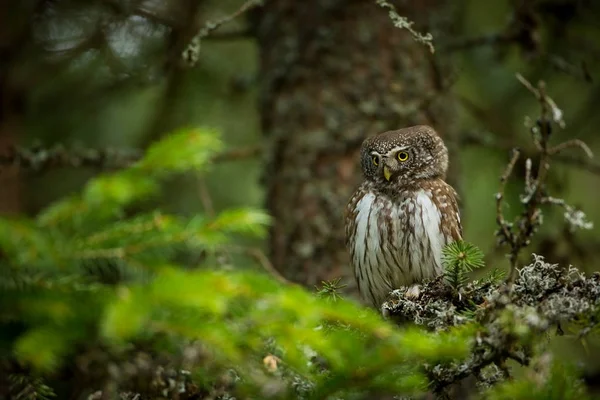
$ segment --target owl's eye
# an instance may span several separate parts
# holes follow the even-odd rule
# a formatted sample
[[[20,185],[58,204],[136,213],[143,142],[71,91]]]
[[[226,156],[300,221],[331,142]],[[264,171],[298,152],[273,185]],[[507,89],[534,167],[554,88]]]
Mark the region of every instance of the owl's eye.
[[[408,160],[409,156],[408,152],[403,151],[399,151],[401,152],[398,152],[397,157],[399,161],[404,162]]]
[[[372,157],[372,161],[375,166],[378,166],[379,164],[379,156],[377,155],[373,155]]]

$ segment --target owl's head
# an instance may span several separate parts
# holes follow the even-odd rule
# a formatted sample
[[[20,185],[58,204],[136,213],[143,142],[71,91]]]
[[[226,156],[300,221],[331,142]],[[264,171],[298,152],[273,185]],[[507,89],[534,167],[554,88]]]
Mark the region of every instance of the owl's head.
[[[386,132],[367,138],[363,143],[361,149],[361,164],[366,179],[384,185],[393,183],[404,186],[413,184],[420,180],[436,178],[445,179],[448,166],[448,151],[442,140],[432,127],[420,125]]]

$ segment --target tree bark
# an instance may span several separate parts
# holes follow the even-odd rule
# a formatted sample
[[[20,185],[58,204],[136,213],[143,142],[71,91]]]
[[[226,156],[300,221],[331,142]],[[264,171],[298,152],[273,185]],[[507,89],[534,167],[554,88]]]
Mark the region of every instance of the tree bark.
[[[17,143],[23,130],[23,119],[26,87],[27,83],[16,77],[15,71],[19,68],[18,62],[22,50],[28,42],[30,37],[29,20],[38,4],[37,0],[14,2],[0,0],[0,153],[6,152]],[[16,166],[0,167],[0,215],[8,215],[17,214],[22,211],[22,203],[21,194],[22,188],[19,170]]]
[[[270,145],[264,178],[267,189],[267,206],[274,219],[270,235],[270,254],[273,265],[288,279],[311,286],[342,276],[349,292],[355,287],[344,242],[343,210],[351,194],[362,179],[359,163],[358,152],[363,139],[372,134],[422,123],[432,125],[443,135],[450,131],[451,102],[443,92],[444,86],[439,64],[425,46],[414,41],[407,31],[394,27],[386,11],[372,1],[356,0],[348,1],[326,0],[273,0],[266,3],[258,20],[257,32],[260,48],[262,126]],[[403,2],[397,12],[415,22],[414,28],[422,32],[430,30],[440,23],[439,12],[444,7],[441,0]]]

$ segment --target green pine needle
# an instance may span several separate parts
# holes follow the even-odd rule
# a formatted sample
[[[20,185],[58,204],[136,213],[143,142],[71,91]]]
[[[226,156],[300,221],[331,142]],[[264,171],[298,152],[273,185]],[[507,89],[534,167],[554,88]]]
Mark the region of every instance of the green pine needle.
[[[497,284],[504,280],[506,276],[506,272],[507,271],[496,268],[494,268],[488,275],[483,278],[480,282],[486,284],[488,283],[493,284]]]
[[[457,290],[464,286],[469,280],[467,273],[484,266],[484,254],[477,246],[463,241],[457,241],[446,245],[442,251],[442,261],[445,271],[445,279],[448,284]]]
[[[343,299],[339,292],[347,285],[340,283],[341,278],[338,278],[331,281],[322,281],[322,286],[320,290],[319,288],[317,293],[318,297],[326,299],[334,302]]]

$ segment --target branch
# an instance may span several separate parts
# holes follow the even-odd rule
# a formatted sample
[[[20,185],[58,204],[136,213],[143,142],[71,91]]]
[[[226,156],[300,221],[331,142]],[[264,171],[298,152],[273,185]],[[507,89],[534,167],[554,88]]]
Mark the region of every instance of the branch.
[[[512,156],[505,170],[500,179],[500,189],[496,196],[496,221],[500,228],[501,240],[504,242],[512,244],[514,241],[514,236],[512,232],[512,225],[505,220],[503,212],[503,202],[506,183],[511,175],[520,155],[519,149],[512,149]]]
[[[536,98],[540,105],[540,116],[535,125],[531,126],[531,136],[540,156],[535,168],[536,174],[532,174],[533,163],[529,157],[526,161],[525,191],[520,197],[523,208],[521,215],[512,223],[508,223],[503,216],[502,202],[506,185],[506,181],[511,174],[518,157],[518,152],[513,155],[501,179],[500,192],[496,195],[497,201],[497,215],[496,220],[499,227],[496,233],[500,243],[509,245],[510,272],[508,278],[508,284],[514,282],[517,266],[518,258],[520,251],[529,245],[532,237],[542,223],[542,204],[548,204],[559,205],[565,209],[565,218],[571,227],[590,229],[592,224],[586,221],[584,213],[566,204],[565,200],[552,198],[546,193],[546,181],[550,165],[551,157],[568,148],[575,147],[582,149],[588,157],[592,157],[592,152],[584,142],[577,139],[569,140],[552,147],[549,143],[553,124],[564,127],[563,112],[558,107],[552,98],[546,94],[544,82],[540,81],[536,87],[518,73],[517,78]]]
[[[241,40],[250,38],[252,32],[250,29],[244,28],[246,29],[230,30],[230,31],[214,33],[208,36],[206,39],[213,41],[237,40]]]
[[[519,37],[515,35],[509,35],[503,32],[499,33],[493,33],[475,37],[459,39],[442,46],[441,51],[452,52],[462,50],[466,50],[478,47],[487,46],[491,46],[506,45],[518,42]]]
[[[409,31],[415,41],[424,45],[428,47],[432,55],[435,51],[433,44],[433,37],[431,33],[421,34],[423,33],[418,32],[411,27],[415,22],[410,21],[405,17],[399,15],[396,10],[395,6],[391,4],[385,0],[376,0],[377,5],[383,8],[389,9],[389,16],[393,23],[395,27]]]
[[[22,169],[32,170],[36,172],[66,167],[77,168],[89,168],[112,169],[125,168],[141,158],[143,154],[139,151],[133,150],[119,150],[111,148],[101,149],[80,148],[68,149],[59,144],[49,148],[36,147],[28,148],[24,148],[11,146],[2,154],[0,154],[0,168],[10,166],[16,166]]]
[[[214,162],[235,161],[247,159],[255,158],[263,154],[263,147],[258,145],[252,146],[225,151],[215,156],[212,161]]]
[[[127,168],[142,158],[144,152],[135,149],[127,150],[110,148],[102,149],[80,148],[69,149],[59,144],[50,148],[34,147],[30,148],[10,147],[0,156],[0,171],[5,167],[15,166],[21,169],[41,172],[61,168],[90,168],[106,170]],[[216,163],[242,160],[254,158],[262,154],[263,149],[259,146],[248,147],[228,150],[214,156],[211,161]]]
[[[248,0],[242,4],[240,8],[231,14],[215,21],[207,21],[197,34],[193,38],[182,54],[184,60],[189,66],[193,66],[198,62],[202,38],[206,38],[214,31],[223,25],[232,21],[244,13],[256,7],[264,5],[262,0]]]
[[[460,145],[470,145],[479,146],[502,151],[511,151],[515,146],[509,142],[501,140],[485,132],[480,133],[470,132],[466,132],[459,137],[458,141]],[[556,145],[552,150],[553,160],[560,163],[582,169],[600,176],[600,164],[589,159],[581,159],[583,158],[568,155],[560,154],[565,147],[556,152]],[[582,143],[586,148],[578,145],[586,154],[589,158],[592,154],[586,144],[578,139],[573,140]],[[571,145],[567,147],[576,147]]]
[[[600,273],[587,277],[573,267],[566,267],[545,262],[543,257],[534,255],[533,262],[519,270],[511,289],[502,282],[489,283],[485,279],[469,283],[465,288],[466,295],[461,298],[452,295],[452,288],[444,282],[443,275],[421,286],[420,297],[408,299],[404,296],[405,288],[400,288],[392,292],[390,298],[382,307],[387,315],[418,324],[434,331],[444,331],[451,328],[473,323],[479,326],[472,342],[470,355],[464,360],[457,360],[444,364],[425,366],[425,371],[431,380],[434,391],[439,393],[449,386],[473,374],[481,382],[487,379],[481,371],[493,372],[496,381],[510,379],[510,370],[499,368],[509,359],[526,366],[530,365],[532,350],[541,343],[534,339],[552,333],[557,325],[576,321],[581,327],[580,335],[585,334],[599,324],[595,319],[588,321],[588,317],[596,314],[600,307],[600,298],[596,295],[600,289]]]

